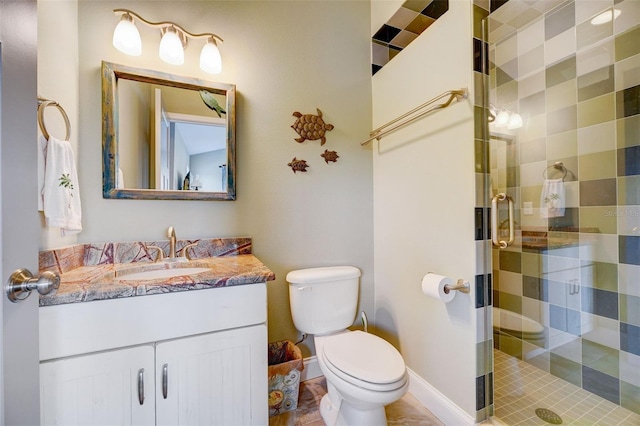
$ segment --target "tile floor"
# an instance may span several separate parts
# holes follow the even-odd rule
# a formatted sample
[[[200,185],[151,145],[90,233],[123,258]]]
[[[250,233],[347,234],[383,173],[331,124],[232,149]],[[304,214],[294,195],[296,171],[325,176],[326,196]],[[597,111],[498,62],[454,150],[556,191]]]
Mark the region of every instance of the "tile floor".
[[[298,410],[287,412],[270,418],[269,426],[324,426],[319,411],[319,406],[321,398],[326,394],[326,383],[324,377],[321,377],[300,383]],[[410,394],[406,394],[402,399],[386,407],[386,412],[389,425],[404,425],[411,426],[415,425],[434,426],[444,426],[444,424],[425,408]]]
[[[550,410],[560,416],[563,425],[613,425],[636,426],[640,425],[640,415],[628,410],[548,373],[536,367],[508,355],[498,350],[494,350],[494,403],[495,415],[500,421],[510,426],[539,426],[551,424],[537,417],[535,410],[539,408]]]

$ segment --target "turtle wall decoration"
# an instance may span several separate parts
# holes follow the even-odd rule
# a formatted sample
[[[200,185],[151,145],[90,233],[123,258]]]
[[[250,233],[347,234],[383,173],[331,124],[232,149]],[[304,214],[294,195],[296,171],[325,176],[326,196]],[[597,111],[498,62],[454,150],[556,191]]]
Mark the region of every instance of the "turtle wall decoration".
[[[316,107],[318,115],[308,114],[302,114],[296,111],[292,115],[297,118],[293,125],[290,126],[298,133],[300,137],[293,139],[300,143],[304,142],[306,140],[321,140],[321,145],[324,145],[326,141],[326,131],[330,131],[335,127],[331,124],[325,123],[322,117],[322,112]]]
[[[327,164],[331,161],[332,162],[336,162],[339,157],[339,156],[336,151],[330,151],[326,149],[324,153],[320,155],[324,159],[326,164]]]
[[[306,161],[307,160],[298,159],[294,157],[291,162],[287,164],[292,170],[295,173],[299,171],[301,172],[305,172],[308,170],[306,170],[309,166]]]

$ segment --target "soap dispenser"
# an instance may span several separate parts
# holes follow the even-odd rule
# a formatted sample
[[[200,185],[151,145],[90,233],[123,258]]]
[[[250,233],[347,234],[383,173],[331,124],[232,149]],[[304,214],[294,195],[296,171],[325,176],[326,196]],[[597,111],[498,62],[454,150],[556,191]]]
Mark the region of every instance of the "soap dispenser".
[[[190,190],[190,171],[188,171],[184,179],[182,189],[185,190]]]

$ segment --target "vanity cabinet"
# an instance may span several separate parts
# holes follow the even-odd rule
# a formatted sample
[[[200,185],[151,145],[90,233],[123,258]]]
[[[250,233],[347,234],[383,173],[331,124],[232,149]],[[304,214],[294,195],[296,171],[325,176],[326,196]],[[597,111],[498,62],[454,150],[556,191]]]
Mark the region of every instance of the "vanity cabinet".
[[[268,423],[266,299],[266,284],[250,285],[62,305],[40,308],[41,348],[41,425],[261,425]]]

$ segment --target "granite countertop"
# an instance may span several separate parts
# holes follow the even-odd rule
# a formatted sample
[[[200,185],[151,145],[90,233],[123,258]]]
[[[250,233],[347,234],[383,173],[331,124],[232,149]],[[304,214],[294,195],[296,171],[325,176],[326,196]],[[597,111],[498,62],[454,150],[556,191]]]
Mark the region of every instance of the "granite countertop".
[[[118,250],[100,248],[102,254],[109,253],[110,262],[104,262],[104,255],[98,256],[103,262],[87,261],[91,256],[95,257],[96,245],[87,245],[85,252],[95,254],[78,256],[78,248],[67,249],[65,253],[58,251],[41,252],[40,261],[40,270],[54,270],[60,274],[61,282],[59,289],[53,294],[40,296],[40,307],[46,306],[147,295],[260,283],[275,279],[275,274],[251,253],[251,242],[229,250],[228,244],[223,246],[222,251],[209,248],[209,257],[198,257],[190,261],[180,262],[153,261],[146,249],[147,243],[135,243],[144,249],[126,262],[119,263],[114,261],[121,257],[131,256],[133,244],[128,243],[126,249],[127,256],[118,256]],[[212,270],[190,275],[182,275],[166,278],[127,280],[127,274],[151,270],[185,268],[208,268]],[[202,254],[207,252],[208,243],[204,242],[194,254]],[[83,259],[68,261],[74,257]]]

